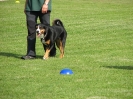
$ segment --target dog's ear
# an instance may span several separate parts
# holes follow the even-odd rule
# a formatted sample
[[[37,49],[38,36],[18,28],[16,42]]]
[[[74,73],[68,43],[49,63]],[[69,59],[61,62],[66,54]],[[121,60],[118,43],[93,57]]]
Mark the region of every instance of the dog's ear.
[[[49,32],[48,31],[48,26],[44,25],[43,26],[44,31],[45,29],[45,33]]]
[[[47,29],[47,26],[42,24],[43,28],[46,29]]]

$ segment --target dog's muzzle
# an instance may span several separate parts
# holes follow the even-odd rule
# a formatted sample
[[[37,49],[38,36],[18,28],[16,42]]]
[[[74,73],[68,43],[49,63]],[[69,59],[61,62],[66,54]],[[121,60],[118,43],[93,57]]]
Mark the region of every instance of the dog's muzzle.
[[[37,29],[36,28],[36,33],[39,34],[40,34],[40,32],[39,25]]]
[[[40,29],[36,29],[37,36],[39,37],[41,33],[40,34]]]
[[[37,28],[36,33],[40,33],[40,29],[38,29]]]
[[[41,34],[39,32],[39,31],[36,31],[37,35]]]

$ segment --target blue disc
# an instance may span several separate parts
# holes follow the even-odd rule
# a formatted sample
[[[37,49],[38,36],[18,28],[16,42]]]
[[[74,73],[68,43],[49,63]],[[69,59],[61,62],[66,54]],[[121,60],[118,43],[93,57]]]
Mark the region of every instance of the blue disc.
[[[73,74],[73,71],[70,69],[66,68],[62,70],[61,69],[60,74],[69,75]]]

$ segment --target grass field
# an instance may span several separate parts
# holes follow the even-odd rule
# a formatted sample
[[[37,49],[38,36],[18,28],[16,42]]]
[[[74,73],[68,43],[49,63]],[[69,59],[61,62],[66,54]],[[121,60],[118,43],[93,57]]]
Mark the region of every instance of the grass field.
[[[25,61],[20,59],[21,56],[26,54],[26,40],[27,32],[26,27],[25,16],[23,12],[24,6],[24,0],[20,0],[21,4],[15,4],[15,0],[10,0],[6,1],[0,1],[0,55],[0,99],[133,99],[133,0],[71,0],[70,2],[67,0],[53,0],[52,6],[51,21],[56,18],[60,18],[64,23],[66,29],[68,33],[67,41],[65,51],[65,56],[63,59],[59,59],[59,52],[57,49],[57,56],[54,58],[50,58],[47,60],[42,60],[43,55],[44,53],[42,45],[40,42],[39,38],[37,38],[36,47],[37,59],[33,60],[27,60]],[[69,68],[73,70],[74,74],[72,75],[59,75],[60,71],[64,68]]]

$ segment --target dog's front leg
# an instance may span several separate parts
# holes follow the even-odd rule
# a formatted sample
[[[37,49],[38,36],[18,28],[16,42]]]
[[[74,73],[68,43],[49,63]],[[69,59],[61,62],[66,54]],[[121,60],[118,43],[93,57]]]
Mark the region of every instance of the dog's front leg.
[[[44,60],[49,58],[50,49],[47,48],[43,58]]]
[[[48,59],[49,58],[49,54],[54,45],[52,44],[48,46],[47,45],[45,52],[43,59]]]

